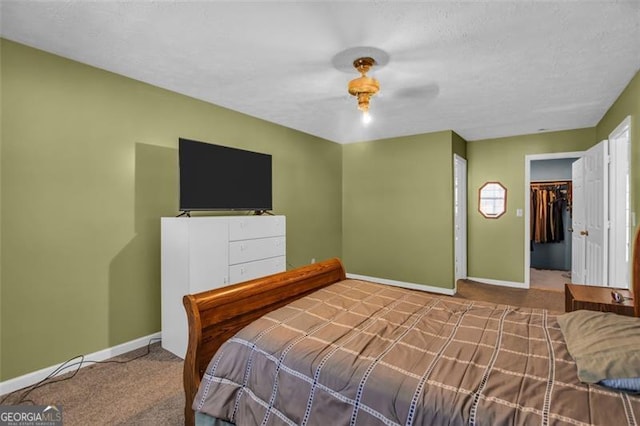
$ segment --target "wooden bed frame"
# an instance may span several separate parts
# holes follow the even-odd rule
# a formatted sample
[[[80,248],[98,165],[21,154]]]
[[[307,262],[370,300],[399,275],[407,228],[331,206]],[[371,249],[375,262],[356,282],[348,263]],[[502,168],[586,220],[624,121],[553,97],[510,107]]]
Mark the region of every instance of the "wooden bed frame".
[[[344,268],[339,259],[331,259],[289,271],[197,294],[184,296],[183,301],[187,314],[189,330],[189,337],[183,375],[185,394],[185,425],[194,425],[195,420],[192,405],[200,383],[209,362],[219,347],[246,325],[267,313],[330,284],[346,279]]]
[[[184,363],[185,413],[185,425],[194,425],[195,417],[192,404],[202,378],[210,360],[219,347],[242,328],[259,317],[292,301],[346,278],[345,271],[339,259],[331,259],[289,271],[197,294],[184,296],[183,301],[187,313],[189,329],[188,349]],[[636,234],[634,245],[633,270],[633,291],[635,316],[640,317],[640,229]]]

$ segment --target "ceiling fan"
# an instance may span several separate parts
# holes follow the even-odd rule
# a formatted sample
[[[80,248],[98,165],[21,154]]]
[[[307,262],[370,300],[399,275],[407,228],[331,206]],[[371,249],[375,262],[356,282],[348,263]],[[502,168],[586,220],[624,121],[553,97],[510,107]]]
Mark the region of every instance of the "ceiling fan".
[[[363,112],[363,122],[368,124],[371,120],[369,113],[369,104],[371,97],[378,93],[380,87],[379,82],[375,78],[369,77],[366,74],[376,62],[372,57],[361,57],[354,60],[353,65],[357,71],[361,73],[361,76],[350,81],[348,85],[348,93],[356,97],[358,102],[358,109]]]
[[[407,85],[407,80],[398,76],[397,70],[385,72],[386,79],[392,78],[385,86],[383,93],[379,94],[381,87],[380,82],[374,77],[367,75],[374,68],[379,71],[389,63],[389,55],[384,51],[378,48],[361,46],[347,49],[340,52],[333,57],[332,61],[333,67],[341,71],[353,73],[354,68],[361,75],[349,81],[347,87],[349,94],[357,99],[358,110],[362,111],[362,122],[367,125],[372,119],[369,113],[370,103],[373,97],[377,95],[385,97],[385,103],[390,104],[387,100],[394,100],[398,107],[407,103],[400,102],[404,99],[413,98],[413,102],[431,100],[438,94],[439,90],[437,84],[413,84]]]

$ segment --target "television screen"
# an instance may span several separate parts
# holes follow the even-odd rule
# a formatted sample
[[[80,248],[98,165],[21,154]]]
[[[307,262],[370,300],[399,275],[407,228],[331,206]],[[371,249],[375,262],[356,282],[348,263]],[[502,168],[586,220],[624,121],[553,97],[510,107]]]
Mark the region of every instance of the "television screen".
[[[254,210],[259,211],[272,209],[272,159],[271,155],[179,138],[179,184],[180,210],[185,212],[197,210]]]

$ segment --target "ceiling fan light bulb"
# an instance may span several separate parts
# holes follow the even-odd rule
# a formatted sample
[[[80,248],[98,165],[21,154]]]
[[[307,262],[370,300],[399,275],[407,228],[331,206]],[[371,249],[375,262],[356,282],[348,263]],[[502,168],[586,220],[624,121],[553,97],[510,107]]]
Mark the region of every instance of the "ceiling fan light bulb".
[[[368,110],[364,111],[363,112],[362,117],[362,121],[364,125],[365,125],[369,124],[372,120],[371,114],[370,114]]]

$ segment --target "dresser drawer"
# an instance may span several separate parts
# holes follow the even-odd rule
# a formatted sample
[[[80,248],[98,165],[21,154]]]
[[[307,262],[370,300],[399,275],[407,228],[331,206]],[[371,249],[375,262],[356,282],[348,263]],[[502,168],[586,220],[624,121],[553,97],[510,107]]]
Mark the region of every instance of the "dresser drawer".
[[[229,243],[229,264],[231,265],[275,257],[284,256],[286,251],[286,244],[285,237],[273,237],[249,240],[233,241]]]
[[[233,265],[229,267],[230,283],[231,284],[237,283],[272,274],[285,271],[286,267],[285,262],[285,256],[280,257]]]
[[[246,217],[231,217],[229,220],[229,240],[232,241],[280,236],[286,235],[286,225],[285,216],[248,216]]]

